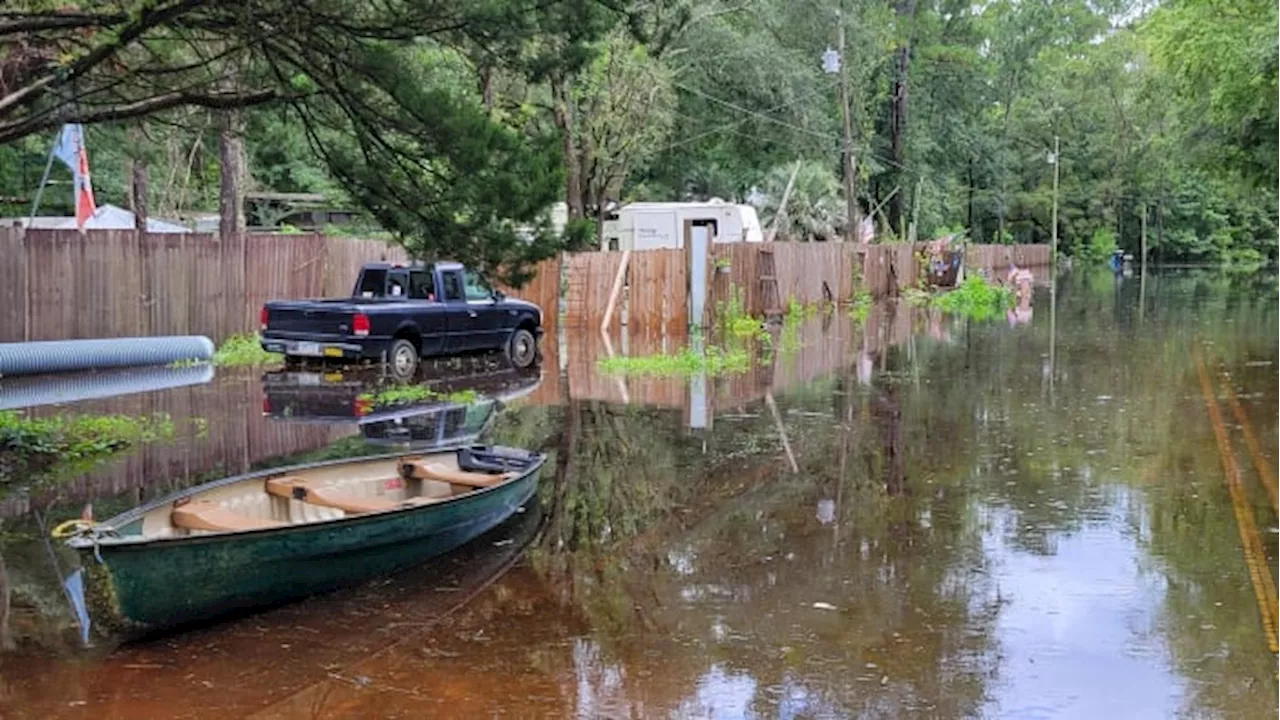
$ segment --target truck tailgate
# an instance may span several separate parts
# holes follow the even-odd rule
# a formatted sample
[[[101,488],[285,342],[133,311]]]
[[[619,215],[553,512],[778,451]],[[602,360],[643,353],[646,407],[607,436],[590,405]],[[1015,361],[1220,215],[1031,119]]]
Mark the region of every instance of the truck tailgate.
[[[358,308],[348,301],[319,301],[274,301],[266,303],[267,317],[267,333],[279,337],[294,337],[316,339],[332,339],[345,338],[351,334],[351,321]]]

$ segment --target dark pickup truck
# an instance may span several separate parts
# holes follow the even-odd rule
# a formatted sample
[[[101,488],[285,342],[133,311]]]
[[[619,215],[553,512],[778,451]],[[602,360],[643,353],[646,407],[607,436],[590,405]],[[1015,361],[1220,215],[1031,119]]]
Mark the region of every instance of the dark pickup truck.
[[[261,311],[261,344],[266,351],[283,353],[288,363],[295,364],[306,358],[360,360],[385,360],[393,376],[404,380],[415,376],[421,357],[504,350],[515,368],[531,367],[538,357],[537,343],[542,333],[541,312],[537,305],[508,297],[493,289],[483,277],[457,263],[406,264],[368,263],[362,269],[350,298],[267,302]]]

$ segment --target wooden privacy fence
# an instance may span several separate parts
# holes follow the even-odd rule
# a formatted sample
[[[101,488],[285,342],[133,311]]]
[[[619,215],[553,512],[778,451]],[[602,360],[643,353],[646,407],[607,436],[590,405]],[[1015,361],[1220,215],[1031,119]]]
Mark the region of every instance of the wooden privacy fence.
[[[285,235],[247,234],[220,241],[215,234],[151,234],[131,230],[47,231],[0,227],[0,342],[108,337],[199,334],[220,341],[233,334],[257,331],[260,305],[268,299],[348,295],[361,264],[381,259],[402,262],[406,257],[402,249],[377,241],[327,237],[311,234]]]
[[[729,300],[735,290],[743,295],[746,311],[760,316],[765,310],[759,275],[763,249],[772,252],[780,300],[784,309],[790,298],[806,304],[824,301],[849,302],[861,286],[874,297],[885,297],[917,284],[921,273],[920,255],[927,250],[927,243],[859,246],[847,243],[801,243],[777,242],[769,244],[717,244],[712,251],[715,272],[711,285],[713,310]],[[1046,245],[968,245],[965,249],[965,266],[970,269],[1006,269],[1010,261],[1020,267],[1041,268],[1050,265],[1050,248]]]
[[[406,261],[403,249],[382,242],[307,234],[286,235],[244,234],[223,241],[211,234],[149,234],[129,230],[65,231],[0,228],[0,342],[85,338],[200,334],[220,342],[232,334],[256,331],[260,306],[269,299],[346,296],[362,263],[377,260]],[[791,299],[807,304],[828,300],[849,302],[861,286],[877,298],[917,283],[924,243],[859,246],[852,243],[720,243],[711,247],[708,307],[712,313],[739,291],[751,315],[765,312],[760,280],[763,249],[771,252],[780,303],[784,308]],[[651,344],[659,338],[682,338],[689,324],[689,259],[684,249],[632,251],[628,264],[626,289],[611,320],[610,333],[619,332],[626,317],[628,340]],[[503,288],[508,294],[535,302],[543,309],[547,335],[555,338],[563,289],[567,328],[598,332],[623,255],[619,252],[585,252],[551,258],[536,265],[534,279],[520,290]],[[968,268],[1045,267],[1050,263],[1049,247],[1042,245],[968,245],[965,257]]]

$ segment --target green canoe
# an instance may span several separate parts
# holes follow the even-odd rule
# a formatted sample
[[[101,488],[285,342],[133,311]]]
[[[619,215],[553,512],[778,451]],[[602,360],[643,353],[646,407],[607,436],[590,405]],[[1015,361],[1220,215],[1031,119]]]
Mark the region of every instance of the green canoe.
[[[67,541],[81,556],[82,580],[68,585],[83,588],[82,636],[129,637],[215,618],[232,612],[279,604],[423,562],[451,550],[505,521],[532,498],[546,456],[512,448],[472,446],[425,453],[395,454],[272,469],[219,480],[164,497],[90,527],[80,527]]]

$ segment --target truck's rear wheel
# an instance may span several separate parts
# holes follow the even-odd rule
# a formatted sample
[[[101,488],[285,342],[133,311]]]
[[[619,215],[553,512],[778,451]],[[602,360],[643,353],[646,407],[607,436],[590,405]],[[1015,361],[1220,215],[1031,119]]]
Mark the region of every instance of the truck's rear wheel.
[[[413,379],[417,372],[419,361],[418,351],[414,344],[408,340],[401,338],[393,341],[388,352],[388,364],[392,376],[398,380],[408,380]]]
[[[512,333],[507,350],[508,358],[515,367],[521,369],[527,368],[534,364],[537,358],[537,344],[534,335],[528,330],[524,328],[518,328]]]

